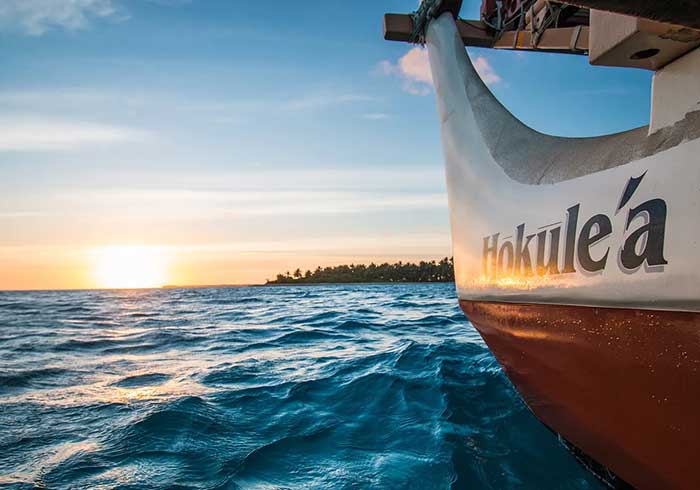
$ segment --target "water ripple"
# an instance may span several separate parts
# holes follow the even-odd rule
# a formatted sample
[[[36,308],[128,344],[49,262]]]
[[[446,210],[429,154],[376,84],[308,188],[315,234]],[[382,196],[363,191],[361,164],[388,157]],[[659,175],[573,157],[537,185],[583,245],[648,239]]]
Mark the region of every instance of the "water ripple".
[[[598,482],[588,475],[524,406],[475,331],[459,311],[452,285],[350,285],[344,286],[0,293],[0,466],[0,486],[9,488],[124,489],[344,489],[599,488]]]

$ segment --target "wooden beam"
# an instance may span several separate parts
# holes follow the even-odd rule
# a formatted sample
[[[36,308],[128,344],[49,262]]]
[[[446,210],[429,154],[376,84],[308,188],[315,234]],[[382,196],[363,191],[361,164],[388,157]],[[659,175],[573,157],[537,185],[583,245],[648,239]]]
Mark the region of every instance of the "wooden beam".
[[[589,47],[589,26],[578,26],[578,27],[546,29],[538,41],[537,46],[533,42],[531,31],[510,31],[506,32],[494,43],[493,47],[498,49],[515,50],[522,50],[577,54],[587,54]]]
[[[456,23],[461,38],[465,45],[466,46],[484,47],[488,48],[492,47],[495,40],[488,27],[482,21],[466,20],[458,19]]]
[[[456,21],[459,33],[463,41],[466,46],[492,47],[494,42],[494,36],[487,30],[487,26],[480,21],[466,21],[460,19]],[[410,42],[411,37],[413,30],[413,21],[411,16],[406,14],[385,14],[384,19],[384,38],[391,41]]]
[[[671,23],[700,30],[700,0],[568,0],[565,2],[578,6],[645,18],[662,22]]]
[[[413,29],[413,21],[411,16],[406,14],[394,14],[388,13],[384,15],[383,22],[384,38],[385,40],[402,42],[410,42]]]

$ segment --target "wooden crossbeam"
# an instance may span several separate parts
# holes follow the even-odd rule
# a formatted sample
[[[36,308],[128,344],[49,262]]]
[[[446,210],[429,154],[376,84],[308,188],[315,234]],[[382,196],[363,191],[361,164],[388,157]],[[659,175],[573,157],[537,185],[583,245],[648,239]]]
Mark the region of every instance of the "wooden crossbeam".
[[[460,19],[456,21],[460,36],[466,46],[518,50],[537,51],[576,54],[584,54],[588,52],[589,38],[589,30],[588,26],[546,29],[535,46],[532,39],[532,33],[528,31],[507,31],[499,39],[495,39],[493,35],[484,23],[480,21],[469,21]],[[386,40],[405,42],[410,42],[413,29],[413,21],[410,15],[402,14],[384,14],[384,36]]]
[[[384,38],[385,40],[402,42],[410,42],[413,30],[413,20],[411,16],[406,14],[396,14],[388,13],[384,15],[383,22]]]
[[[466,21],[461,19],[456,21],[459,33],[463,41],[466,46],[492,47],[494,42],[494,36],[489,33],[485,24],[479,21]],[[411,16],[406,14],[385,14],[384,19],[384,38],[391,41],[410,42],[413,29],[413,21]]]

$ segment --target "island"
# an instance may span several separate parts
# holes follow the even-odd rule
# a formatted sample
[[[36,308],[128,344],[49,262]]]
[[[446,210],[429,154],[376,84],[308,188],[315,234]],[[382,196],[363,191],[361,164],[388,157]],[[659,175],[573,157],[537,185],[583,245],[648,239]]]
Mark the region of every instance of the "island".
[[[318,266],[314,271],[297,269],[293,273],[288,271],[284,274],[278,274],[274,280],[267,280],[266,285],[298,284],[359,283],[398,283],[419,282],[423,283],[454,282],[454,259],[446,257],[439,261],[421,261],[417,263],[405,263],[400,261],[392,264],[384,263],[379,265],[372,263],[368,265],[360,264],[341,265],[323,268]]]

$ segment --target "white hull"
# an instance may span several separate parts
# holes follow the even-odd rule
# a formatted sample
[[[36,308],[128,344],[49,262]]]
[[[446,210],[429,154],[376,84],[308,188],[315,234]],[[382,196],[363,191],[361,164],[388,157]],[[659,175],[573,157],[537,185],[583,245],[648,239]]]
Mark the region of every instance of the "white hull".
[[[700,146],[700,139],[685,141],[657,153],[597,172],[549,184],[522,183],[511,178],[497,160],[483,133],[479,117],[513,117],[508,114],[481,114],[474,106],[474,84],[482,84],[469,60],[451,14],[445,14],[429,24],[427,42],[436,89],[445,156],[457,286],[460,299],[472,301],[489,301],[615,307],[662,310],[700,311]],[[548,272],[537,269],[538,247],[543,247],[545,260],[550,258],[552,234],[558,228],[559,238],[557,259]],[[575,148],[581,140],[571,140],[572,152],[578,152],[581,169],[596,169],[595,155],[588,155]],[[578,213],[576,229],[567,231],[567,210]],[[632,196],[618,209],[629,183]],[[646,233],[643,228],[651,217],[657,223]],[[519,245],[517,227],[522,226],[523,239]],[[598,216],[585,231],[584,226],[593,216]],[[637,188],[632,180],[641,178]],[[533,138],[544,137],[533,131]],[[497,248],[492,250],[497,233]],[[525,249],[527,237],[533,236]]]

